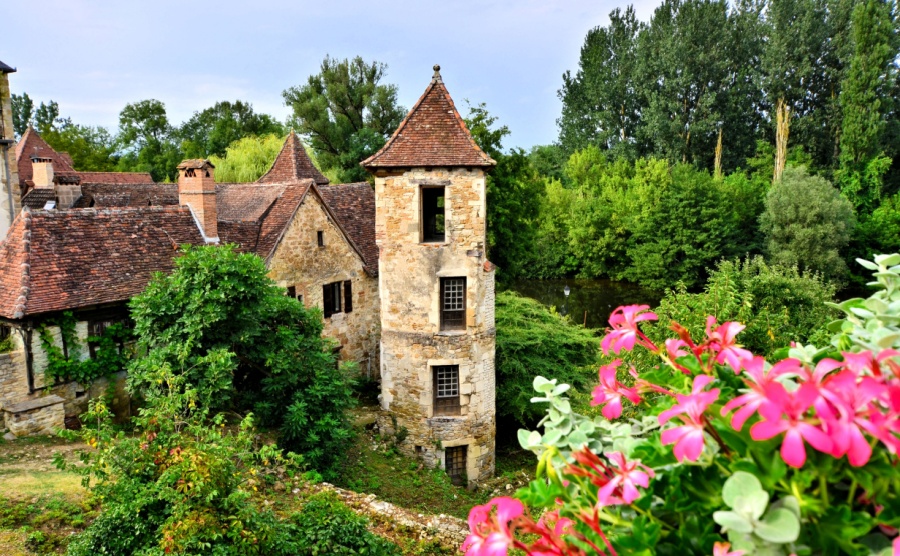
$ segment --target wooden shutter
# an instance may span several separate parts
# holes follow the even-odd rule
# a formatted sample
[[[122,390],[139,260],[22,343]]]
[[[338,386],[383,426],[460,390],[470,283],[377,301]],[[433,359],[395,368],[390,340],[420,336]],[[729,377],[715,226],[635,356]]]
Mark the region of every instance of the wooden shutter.
[[[323,309],[324,317],[330,317],[333,313],[334,302],[333,293],[334,290],[331,283],[323,286]]]
[[[343,282],[344,288],[344,312],[348,313],[352,312],[353,307],[352,300],[352,282],[349,280]]]

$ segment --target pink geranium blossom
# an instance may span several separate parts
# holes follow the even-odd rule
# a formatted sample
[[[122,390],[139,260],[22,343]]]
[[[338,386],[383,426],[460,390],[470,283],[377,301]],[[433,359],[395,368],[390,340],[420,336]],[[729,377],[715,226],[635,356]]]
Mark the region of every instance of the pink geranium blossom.
[[[647,347],[656,348],[638,329],[638,322],[649,320],[657,320],[657,315],[649,311],[649,305],[632,305],[617,307],[608,320],[613,329],[602,339],[601,347],[605,355],[611,350],[618,354],[623,349],[627,351],[632,350],[636,341]]]
[[[766,388],[766,396],[771,403],[761,405],[760,412],[764,419],[751,427],[750,433],[753,440],[766,440],[782,433],[786,433],[781,448],[782,459],[789,465],[796,468],[802,467],[806,460],[805,441],[821,452],[830,453],[833,447],[833,442],[821,428],[808,421],[805,415],[808,409],[816,402],[820,395],[818,387],[811,383],[804,383],[794,393],[789,393],[780,382],[772,382]]]
[[[589,403],[593,406],[603,405],[602,414],[606,419],[615,419],[621,416],[622,410],[622,396],[635,404],[640,403],[640,397],[634,389],[627,387],[617,380],[617,368],[622,362],[618,359],[599,368],[599,374],[600,383],[593,391],[593,400]]]
[[[875,424],[869,420],[876,411],[870,403],[886,394],[887,388],[883,383],[869,376],[863,377],[860,381],[853,370],[845,370],[830,377],[821,392],[835,407],[837,414],[826,421],[826,429],[833,443],[831,454],[838,459],[846,454],[851,465],[858,467],[866,464],[871,457],[872,447],[862,431],[866,431],[878,438],[883,435],[877,420]]]
[[[605,506],[619,499],[626,504],[630,504],[640,496],[637,486],[648,488],[649,484],[649,478],[653,477],[655,473],[651,469],[636,461],[626,462],[624,455],[618,452],[611,452],[604,455],[614,465],[608,466],[608,470],[613,474],[607,484],[600,488],[598,492],[598,503]],[[613,496],[617,490],[622,494],[619,498]]]
[[[740,431],[747,419],[751,416],[764,404],[769,403],[765,390],[768,384],[783,374],[799,373],[802,368],[800,361],[796,359],[786,359],[778,363],[766,372],[765,368],[766,362],[761,356],[755,356],[751,359],[743,361],[744,372],[748,378],[744,381],[749,387],[749,391],[729,401],[723,408],[721,412],[722,416],[738,408],[732,418],[731,425],[735,429]]]
[[[493,498],[485,505],[472,507],[468,520],[470,531],[462,547],[466,556],[506,556],[509,547],[513,542],[513,532],[510,528],[510,522],[522,516],[524,512],[524,505],[518,500],[508,497]],[[492,507],[496,507],[495,515],[491,515]]]
[[[743,556],[746,552],[742,550],[730,551],[731,544],[727,542],[716,542],[714,545],[713,556]]]
[[[716,323],[715,317],[709,316],[706,323],[707,345],[716,356],[716,362],[720,364],[728,364],[737,375],[740,371],[743,361],[752,359],[753,355],[750,351],[742,348],[735,341],[736,335],[744,329],[744,325],[734,322],[725,322],[714,330],[712,328]]]
[[[661,427],[675,416],[679,416],[684,424],[680,426],[662,431],[661,440],[663,445],[675,443],[674,454],[678,461],[688,460],[693,461],[697,460],[704,447],[704,429],[705,421],[703,414],[707,407],[717,400],[720,392],[718,388],[707,391],[703,390],[715,379],[708,375],[698,375],[694,379],[691,395],[676,394],[676,405],[660,414],[658,419]]]

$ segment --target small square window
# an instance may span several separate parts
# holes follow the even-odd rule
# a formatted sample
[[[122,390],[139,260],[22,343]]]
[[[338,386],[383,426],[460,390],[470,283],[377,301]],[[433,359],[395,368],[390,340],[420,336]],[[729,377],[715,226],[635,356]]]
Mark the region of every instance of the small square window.
[[[325,246],[324,241],[324,232],[320,230],[321,231],[317,231],[317,244],[320,248]]]
[[[297,297],[296,292],[296,287],[294,286],[288,286],[287,289],[287,296],[292,298],[296,298]]]
[[[458,278],[441,278],[440,285],[440,316],[441,320],[440,325],[440,330],[465,330],[466,326],[465,319],[466,287],[466,277],[460,277]]]
[[[445,241],[445,187],[425,187],[422,190],[422,242],[441,242]]]
[[[434,395],[434,415],[460,415],[459,375],[459,365],[443,365],[433,367]]]
[[[467,451],[467,445],[461,446],[447,447],[445,451],[445,469],[450,477],[453,484],[460,486],[464,485],[466,481]]]

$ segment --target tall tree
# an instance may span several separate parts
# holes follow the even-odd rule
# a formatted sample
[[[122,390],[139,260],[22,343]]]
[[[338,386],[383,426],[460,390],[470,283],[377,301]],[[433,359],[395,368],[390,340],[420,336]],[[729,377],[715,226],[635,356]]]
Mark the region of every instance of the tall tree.
[[[284,145],[284,137],[271,134],[262,136],[247,136],[236,141],[227,147],[225,158],[211,155],[210,159],[216,168],[215,177],[217,182],[231,183],[240,182],[254,182],[267,172]]]
[[[172,180],[176,178],[176,167],[183,157],[174,141],[173,128],[169,122],[164,104],[159,100],[149,99],[126,105],[120,113],[119,139],[125,151],[119,163],[119,170],[144,171],[150,172],[155,181]]]
[[[502,141],[510,132],[507,126],[496,126],[497,118],[489,114],[484,103],[470,107],[466,121],[473,138],[482,149],[498,163],[487,177],[487,237],[491,260],[497,264],[507,278],[524,274],[523,264],[528,258],[534,239],[533,233],[534,227],[530,223],[539,210],[539,197],[543,184],[530,163],[528,155],[521,149],[513,149],[508,152],[503,152]]]
[[[80,125],[72,123],[68,118],[61,121],[58,128],[54,128],[41,135],[43,139],[58,152],[66,152],[71,156],[75,169],[83,171],[112,171],[116,169],[119,158],[117,141],[106,128]]]
[[[283,92],[284,100],[293,110],[293,122],[299,132],[309,138],[310,143],[324,169],[337,169],[341,181],[365,181],[369,176],[358,164],[382,147],[388,138],[399,125],[406,111],[397,104],[397,86],[381,83],[387,69],[387,65],[377,62],[367,63],[361,58],[337,60],[327,56],[322,63],[320,73],[310,76],[305,85],[289,88]]]
[[[840,139],[840,165],[839,180],[842,191],[859,208],[870,211],[881,194],[881,179],[891,160],[884,156],[885,147],[883,139],[887,124],[887,114],[891,112],[893,86],[897,77],[896,59],[898,55],[897,22],[892,12],[893,2],[887,3],[882,0],[864,0],[853,9],[852,32],[854,52],[842,86],[840,101],[843,114],[843,122]]]
[[[284,126],[270,115],[255,113],[251,104],[238,100],[234,102],[220,101],[211,107],[199,112],[195,112],[191,118],[182,124],[178,131],[185,158],[206,158],[213,155],[221,157],[225,155],[226,148],[233,142],[251,135],[259,136],[273,134],[280,136],[284,135]]]
[[[14,132],[18,138],[24,134],[30,124],[31,124],[34,111],[34,103],[26,92],[21,95],[11,94],[12,111]]]
[[[573,76],[568,70],[563,76],[563,87],[557,92],[563,104],[562,116],[557,122],[560,128],[560,143],[567,154],[592,145],[624,151],[633,150],[640,118],[641,109],[634,85],[637,53],[637,36],[642,24],[636,20],[634,8],[630,6],[623,12],[619,8],[610,13],[610,23],[608,27],[597,27],[589,31],[581,50],[578,72]]]

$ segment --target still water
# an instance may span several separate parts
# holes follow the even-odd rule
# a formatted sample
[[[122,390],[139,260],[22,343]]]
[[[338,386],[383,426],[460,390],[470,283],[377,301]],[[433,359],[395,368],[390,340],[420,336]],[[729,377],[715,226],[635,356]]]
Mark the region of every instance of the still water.
[[[518,280],[511,283],[507,289],[513,290],[521,295],[535,299],[546,305],[556,307],[561,314],[568,315],[575,323],[581,323],[593,328],[606,328],[609,314],[619,305],[644,304],[655,306],[662,297],[662,293],[633,284],[602,279],[588,280],[554,279],[552,280]],[[567,298],[564,292],[567,285],[570,292]]]

